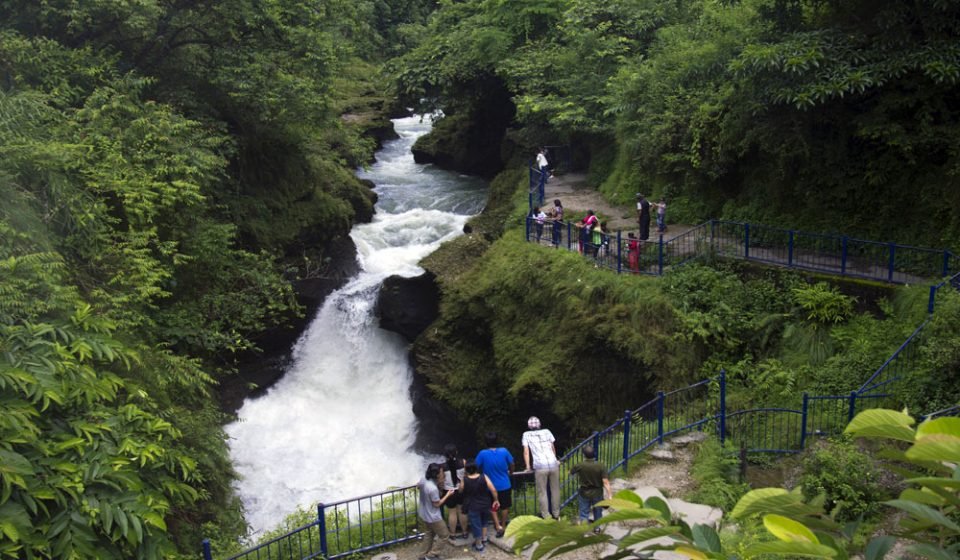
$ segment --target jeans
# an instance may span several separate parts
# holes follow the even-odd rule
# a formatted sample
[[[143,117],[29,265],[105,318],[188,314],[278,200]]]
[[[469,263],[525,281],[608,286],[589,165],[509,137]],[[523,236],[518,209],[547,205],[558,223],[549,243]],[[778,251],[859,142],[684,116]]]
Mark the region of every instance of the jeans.
[[[468,516],[471,533],[476,541],[480,541],[482,537],[483,529],[491,520],[490,513],[489,511],[468,511]]]
[[[602,517],[602,508],[592,506],[602,500],[600,498],[594,499],[590,498],[586,498],[578,494],[579,518],[582,521],[587,521],[589,518],[591,508],[593,511],[593,520],[596,521]]]
[[[535,470],[535,483],[539,504],[541,517],[545,519],[549,516],[559,519],[561,496],[559,482],[559,467],[547,469],[539,469]],[[549,500],[547,492],[548,486],[550,493]]]
[[[665,231],[666,228],[665,223],[665,215],[659,214],[657,214],[657,221],[658,231],[661,232]]]

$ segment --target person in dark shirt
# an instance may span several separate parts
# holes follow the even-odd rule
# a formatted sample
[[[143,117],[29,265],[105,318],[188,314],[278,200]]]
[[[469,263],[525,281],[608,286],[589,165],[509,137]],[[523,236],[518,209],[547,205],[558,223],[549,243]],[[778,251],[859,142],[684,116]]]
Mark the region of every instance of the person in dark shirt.
[[[642,193],[637,193],[637,211],[639,226],[639,238],[641,241],[645,241],[649,239],[650,222],[650,204]]]
[[[610,498],[612,493],[606,468],[596,460],[596,451],[592,446],[588,445],[583,448],[584,461],[574,466],[571,470],[571,474],[579,476],[580,485],[578,493],[579,511],[579,523],[588,522],[590,510],[593,509],[593,522],[602,517],[602,508],[595,507],[595,504],[606,498]]]

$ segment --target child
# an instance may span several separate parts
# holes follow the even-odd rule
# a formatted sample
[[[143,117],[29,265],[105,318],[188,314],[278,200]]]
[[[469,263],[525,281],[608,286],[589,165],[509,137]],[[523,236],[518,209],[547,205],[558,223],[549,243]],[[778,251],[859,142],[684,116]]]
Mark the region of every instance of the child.
[[[659,202],[656,204],[657,208],[657,220],[658,232],[662,234],[667,230],[665,222],[665,218],[666,204],[664,198],[660,198]]]
[[[636,274],[639,272],[639,253],[640,247],[639,240],[634,232],[630,232],[628,235],[628,247],[627,245],[629,269]]]

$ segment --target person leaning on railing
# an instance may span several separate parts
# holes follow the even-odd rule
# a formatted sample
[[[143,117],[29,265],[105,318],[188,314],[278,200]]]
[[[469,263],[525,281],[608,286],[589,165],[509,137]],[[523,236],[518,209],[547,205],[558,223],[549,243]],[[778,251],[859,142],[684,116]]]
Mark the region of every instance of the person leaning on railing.
[[[541,429],[540,419],[532,415],[528,420],[528,431],[524,432],[522,440],[525,467],[528,472],[532,464],[539,503],[541,517],[546,519],[549,514],[555,519],[559,519],[560,509],[559,464],[556,454],[555,439],[550,429]],[[547,493],[548,487],[550,493],[549,500]]]

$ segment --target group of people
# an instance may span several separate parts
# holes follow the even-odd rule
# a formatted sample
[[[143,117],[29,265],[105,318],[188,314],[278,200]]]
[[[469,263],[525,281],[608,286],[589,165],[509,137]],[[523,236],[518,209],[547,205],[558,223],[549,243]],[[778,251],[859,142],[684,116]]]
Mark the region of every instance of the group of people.
[[[637,192],[637,214],[639,235],[629,231],[626,244],[626,251],[629,270],[639,273],[640,267],[640,254],[643,248],[643,242],[648,241],[650,236],[651,213],[655,213],[658,233],[662,235],[667,231],[666,220],[666,202],[664,198],[654,203],[649,202],[643,194]],[[606,221],[600,221],[593,210],[589,208],[584,218],[574,224],[577,232],[578,249],[581,254],[592,256],[597,259],[606,258],[610,253],[610,242],[613,232],[609,229]],[[560,245],[562,238],[562,225],[564,210],[560,200],[555,198],[553,208],[545,212],[541,207],[534,207],[531,215],[533,220],[535,237],[538,243],[541,242],[545,227],[549,222],[552,226],[552,243],[555,247]]]
[[[538,243],[541,241],[545,224],[549,221],[552,225],[552,242],[554,246],[559,246],[562,238],[562,226],[564,211],[561,201],[556,199],[553,207],[549,211],[545,212],[539,207],[535,207],[531,213],[533,219],[536,239]]]
[[[512,505],[512,479],[515,462],[509,450],[498,444],[498,434],[489,431],[485,436],[485,448],[479,452],[474,460],[461,459],[454,444],[445,446],[445,462],[430,464],[420,485],[418,516],[426,524],[424,560],[437,560],[436,550],[442,544],[455,548],[454,538],[472,536],[474,551],[483,552],[488,541],[487,528],[492,522],[497,537],[502,537],[509,522],[509,511]],[[539,418],[531,416],[521,440],[525,472],[533,471],[539,508],[540,517],[559,519],[561,498],[556,441],[551,431],[542,427]],[[583,449],[585,461],[573,467],[570,473],[579,475],[579,521],[587,521],[591,512],[597,520],[602,514],[595,504],[611,493],[606,469],[596,460],[596,450],[588,446]],[[444,522],[441,508],[447,508],[447,518]]]

